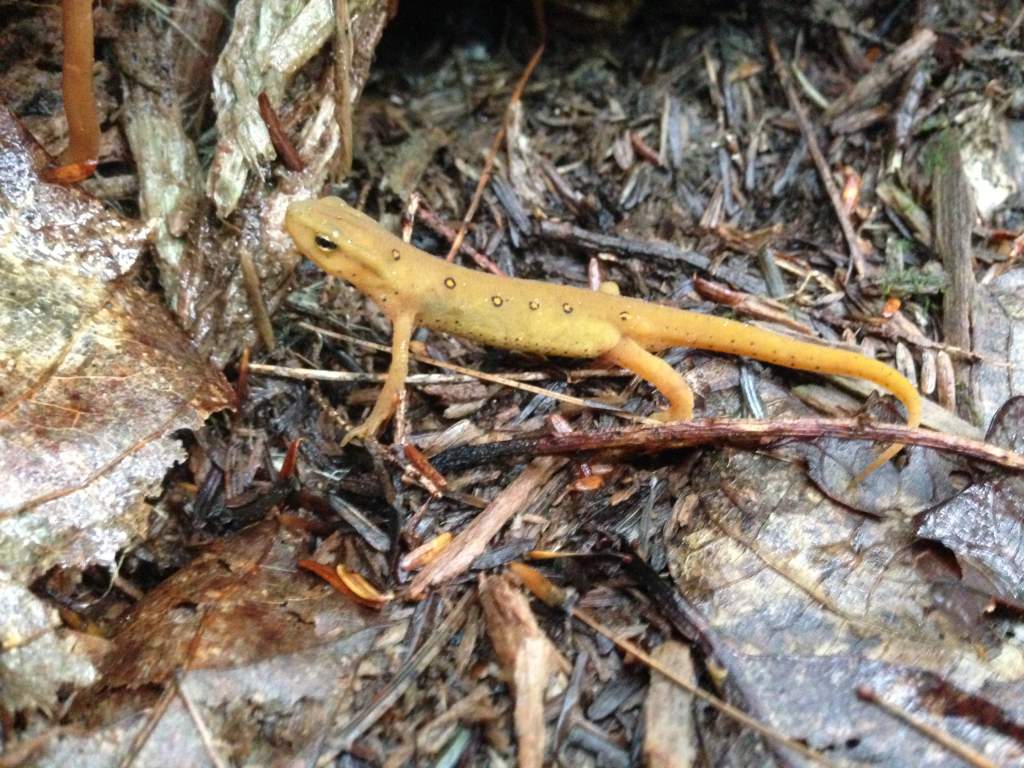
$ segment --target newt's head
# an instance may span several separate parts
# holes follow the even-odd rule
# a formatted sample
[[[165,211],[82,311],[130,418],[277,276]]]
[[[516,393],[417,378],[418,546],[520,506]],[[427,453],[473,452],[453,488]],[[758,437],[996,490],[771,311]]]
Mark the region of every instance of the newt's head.
[[[391,237],[372,219],[335,196],[302,201],[290,204],[286,212],[285,227],[301,252],[328,273],[340,275],[350,280],[367,271],[377,274],[380,270],[381,251],[385,244],[384,240]]]

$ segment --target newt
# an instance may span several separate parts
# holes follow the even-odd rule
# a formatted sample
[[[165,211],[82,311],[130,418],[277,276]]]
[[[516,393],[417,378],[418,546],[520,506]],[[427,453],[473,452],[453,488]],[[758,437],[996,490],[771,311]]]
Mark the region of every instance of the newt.
[[[904,404],[908,427],[920,425],[922,399],[911,383],[892,367],[860,354],[794,339],[740,322],[621,296],[615,283],[605,283],[600,291],[496,275],[461,267],[426,253],[390,233],[371,218],[334,196],[292,203],[287,210],[285,227],[301,252],[328,273],[343,278],[371,299],[389,318],[393,326],[392,357],[386,381],[367,420],[346,435],[344,442],[375,435],[393,414],[407,374],[411,335],[420,326],[473,340],[492,347],[574,358],[598,358],[624,368],[647,381],[667,398],[670,407],[655,417],[666,422],[690,420],[693,412],[693,392],[682,376],[654,352],[679,346],[743,356],[790,369],[862,378],[884,388]],[[897,443],[884,448],[853,482],[863,479],[898,453],[903,446]]]

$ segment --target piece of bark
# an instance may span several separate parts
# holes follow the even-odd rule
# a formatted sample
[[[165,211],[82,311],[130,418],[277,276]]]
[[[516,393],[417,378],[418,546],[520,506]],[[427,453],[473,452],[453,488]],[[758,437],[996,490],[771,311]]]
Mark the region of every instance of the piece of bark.
[[[887,87],[914,64],[930,52],[937,39],[935,32],[927,28],[922,28],[891,54],[876,65],[849,90],[842,96],[834,100],[825,111],[824,118],[829,121],[867,100],[876,97]]]
[[[946,343],[968,351],[972,349],[971,326],[970,322],[976,291],[971,248],[971,236],[974,213],[970,187],[964,171],[957,136],[951,132],[946,132],[937,141],[933,179],[934,211],[934,244],[949,279],[943,302],[943,330]],[[957,384],[963,384],[966,369],[963,363],[956,363]]]
[[[455,539],[439,556],[419,573],[410,585],[408,592],[412,599],[419,599],[430,586],[452,579],[465,571],[477,556],[483,553],[488,543],[514,514],[525,509],[547,483],[555,472],[567,463],[565,459],[557,457],[542,457],[533,460],[522,473],[503,490]]]
[[[687,768],[698,763],[698,740],[693,711],[693,696],[657,672],[652,671],[650,684],[644,706],[645,738],[643,748],[644,765],[648,768]],[[657,661],[673,670],[689,681],[695,683],[693,663],[689,648],[684,644],[671,640],[654,649],[652,655]]]
[[[481,578],[479,592],[490,638],[500,665],[511,683],[515,697],[514,718],[518,750],[518,765],[522,768],[539,768],[543,763],[545,748],[545,728],[544,695],[553,674],[560,671],[567,674],[571,668],[538,625],[527,598],[506,575]]]

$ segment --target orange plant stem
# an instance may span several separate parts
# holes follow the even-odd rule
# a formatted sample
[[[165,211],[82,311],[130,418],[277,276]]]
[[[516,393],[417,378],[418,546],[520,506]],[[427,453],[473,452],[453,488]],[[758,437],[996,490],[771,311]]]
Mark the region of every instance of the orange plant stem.
[[[63,0],[63,35],[64,47],[63,70],[63,98],[69,133],[69,144],[63,161],[67,164],[96,162],[99,152],[100,130],[93,88],[94,40],[92,0]]]

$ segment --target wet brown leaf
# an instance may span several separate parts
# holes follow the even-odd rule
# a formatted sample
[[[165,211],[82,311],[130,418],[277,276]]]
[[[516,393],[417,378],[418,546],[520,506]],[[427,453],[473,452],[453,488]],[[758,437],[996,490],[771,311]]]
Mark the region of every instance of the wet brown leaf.
[[[53,566],[76,568],[114,562],[117,551],[146,529],[150,509],[144,499],[157,491],[168,468],[184,457],[180,442],[172,436],[178,429],[199,429],[207,415],[230,405],[232,394],[220,372],[200,361],[157,297],[144,292],[125,277],[144,245],[147,232],[74,190],[41,183],[35,173],[38,160],[17,124],[6,111],[0,111],[0,386],[0,560],[4,576],[15,584],[26,584]],[[18,613],[28,608],[25,595],[16,609],[0,617],[4,633],[20,637]],[[56,682],[38,675],[36,689],[40,703],[51,699]]]
[[[1015,269],[977,288],[971,317],[973,349],[982,359],[972,366],[970,382],[973,400],[982,424],[988,424],[999,408],[1011,397],[1024,395],[1024,371],[1020,363],[1024,358],[1024,269]]]
[[[311,764],[330,725],[345,721],[345,714],[360,703],[350,688],[351,675],[390,618],[339,597],[328,585],[296,568],[296,554],[301,548],[303,536],[268,521],[215,544],[144,598],[121,627],[101,668],[101,681],[77,700],[70,720],[83,728],[52,743],[41,765],[113,766],[121,764],[131,745],[151,716],[156,722],[133,765],[209,765],[211,746],[224,762],[267,765],[285,757]],[[196,725],[200,720],[211,735],[205,746]],[[161,711],[158,701],[173,686],[169,703]]]
[[[707,618],[718,653],[730,659],[730,679],[741,686],[751,711],[764,712],[772,725],[839,760],[866,761],[889,765],[946,766],[952,758],[945,750],[856,697],[856,686],[866,685],[885,694],[885,699],[954,735],[1001,763],[1018,754],[1019,745],[1001,729],[934,712],[922,690],[937,679],[955,681],[958,686],[1019,718],[1024,682],[1024,665],[1016,652],[1010,622],[1002,632],[995,621],[969,639],[957,640],[953,625],[934,609],[930,583],[915,570],[911,548],[915,538],[911,522],[903,516],[874,521],[829,501],[810,485],[799,466],[745,453],[729,453],[724,459],[709,461],[692,474],[701,501],[686,535],[670,542],[669,566],[683,592]],[[748,735],[737,745],[732,731],[709,738],[712,756],[728,748],[733,761],[761,761]]]
[[[938,541],[954,554],[960,569],[962,586],[970,591],[975,591],[1024,610],[1024,551],[1020,545],[1024,540],[1024,478],[1018,475],[997,475],[971,485],[953,498],[922,515],[918,532],[921,537]],[[1018,452],[1024,451],[1024,398],[1015,398],[1007,403],[997,414],[988,438],[992,442]]]

